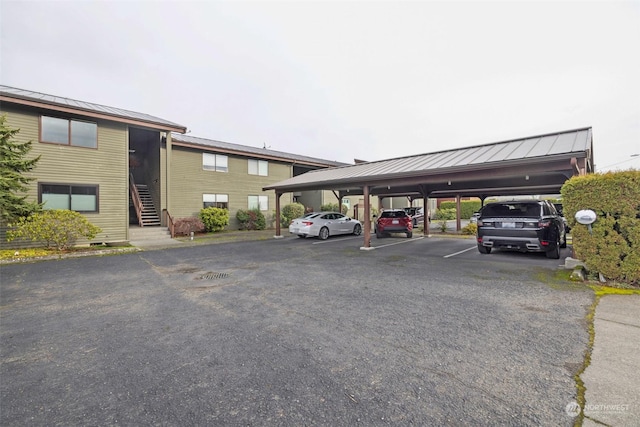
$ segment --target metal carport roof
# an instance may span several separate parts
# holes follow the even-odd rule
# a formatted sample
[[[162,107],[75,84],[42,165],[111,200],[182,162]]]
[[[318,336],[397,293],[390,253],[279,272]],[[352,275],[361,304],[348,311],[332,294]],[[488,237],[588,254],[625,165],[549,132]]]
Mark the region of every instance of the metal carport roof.
[[[369,223],[368,212],[368,195],[377,195],[382,197],[403,195],[423,198],[434,197],[476,196],[483,198],[494,195],[537,194],[557,194],[566,180],[575,175],[582,175],[593,172],[592,127],[582,128],[493,143],[339,167],[316,170],[264,187],[264,191],[275,190],[279,200],[279,195],[288,192],[325,189],[336,191],[342,196],[349,194],[365,194],[365,222]],[[365,226],[365,247],[368,247],[368,228]]]
[[[274,190],[281,192],[327,189],[342,190],[361,194],[363,186],[370,186],[371,194],[386,195],[432,194],[437,192],[440,197],[457,195],[558,193],[564,182],[573,175],[593,172],[592,128],[582,128],[572,130],[500,142],[339,167],[316,170],[264,187],[263,190]]]

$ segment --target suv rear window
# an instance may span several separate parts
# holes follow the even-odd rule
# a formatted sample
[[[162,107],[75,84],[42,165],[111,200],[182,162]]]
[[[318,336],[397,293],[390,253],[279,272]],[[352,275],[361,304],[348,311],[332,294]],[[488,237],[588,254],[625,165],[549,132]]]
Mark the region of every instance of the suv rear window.
[[[485,217],[541,217],[541,206],[536,203],[502,203],[496,204],[486,205],[482,210],[481,216]]]
[[[409,215],[404,211],[383,211],[380,217],[383,218],[403,218]]]

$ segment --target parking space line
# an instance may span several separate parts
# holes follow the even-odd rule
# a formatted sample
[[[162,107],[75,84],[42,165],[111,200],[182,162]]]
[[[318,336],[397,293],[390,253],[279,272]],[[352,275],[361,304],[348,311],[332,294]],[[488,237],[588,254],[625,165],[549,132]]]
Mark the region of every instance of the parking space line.
[[[389,246],[390,246],[407,243],[420,240],[424,238],[423,236],[420,237],[403,240],[396,242],[372,247],[375,249],[383,248]]]
[[[320,241],[312,243],[313,245],[329,243],[337,242],[346,240],[357,239],[357,238],[361,239],[364,237],[360,236],[353,236],[351,237],[342,238],[323,240],[325,241]]]
[[[455,256],[463,253],[477,248],[477,246],[473,246],[473,247],[460,251],[450,254],[444,256],[444,258],[447,258]]]

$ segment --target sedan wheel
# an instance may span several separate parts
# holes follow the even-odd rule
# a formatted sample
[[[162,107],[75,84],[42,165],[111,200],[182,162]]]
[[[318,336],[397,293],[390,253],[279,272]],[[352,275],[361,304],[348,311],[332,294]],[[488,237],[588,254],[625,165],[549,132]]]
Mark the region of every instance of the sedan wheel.
[[[329,236],[329,230],[327,227],[323,227],[319,232],[319,233],[318,237],[322,240],[326,240]]]
[[[362,230],[362,228],[360,224],[356,224],[354,227],[353,232],[353,234],[357,236],[361,234]]]

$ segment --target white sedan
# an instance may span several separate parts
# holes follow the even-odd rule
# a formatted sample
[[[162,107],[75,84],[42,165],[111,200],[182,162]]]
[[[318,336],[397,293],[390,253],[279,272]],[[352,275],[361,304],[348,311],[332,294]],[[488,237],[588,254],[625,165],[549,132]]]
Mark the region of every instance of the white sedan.
[[[344,234],[349,234],[360,235],[362,232],[362,226],[361,222],[336,212],[315,212],[305,215],[304,217],[293,219],[289,227],[289,232],[296,235],[301,238],[309,236],[316,236],[323,240],[327,239],[330,236]]]

